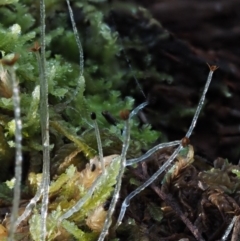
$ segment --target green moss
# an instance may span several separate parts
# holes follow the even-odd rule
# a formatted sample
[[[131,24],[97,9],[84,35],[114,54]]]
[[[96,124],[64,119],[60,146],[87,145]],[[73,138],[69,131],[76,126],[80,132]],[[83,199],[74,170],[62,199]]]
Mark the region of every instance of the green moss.
[[[51,211],[47,220],[49,235],[49,240],[54,240],[57,230],[56,219],[64,213],[63,209],[70,209],[87,190],[80,191],[81,187],[71,187],[80,171],[75,168],[70,164],[83,168],[87,160],[96,155],[97,151],[96,138],[90,116],[91,111],[96,113],[103,145],[104,155],[121,153],[123,121],[119,117],[119,111],[134,108],[134,98],[123,96],[121,90],[125,88],[132,77],[123,61],[119,59],[123,47],[120,43],[118,33],[110,28],[104,17],[108,11],[105,4],[100,5],[85,1],[81,2],[73,1],[75,10],[80,12],[82,17],[77,23],[86,58],[84,65],[84,76],[79,76],[78,51],[73,33],[67,22],[68,14],[65,8],[65,1],[46,1],[47,25],[46,42],[47,48],[46,59],[47,63],[46,68],[49,87],[49,104],[52,166],[52,175],[55,179],[50,186],[50,197],[54,197],[50,202]],[[23,139],[24,161],[27,167],[30,162],[30,167],[24,174],[24,179],[29,181],[25,185],[25,194],[30,198],[37,189],[41,175],[40,163],[42,147],[41,140],[39,102],[40,102],[39,73],[38,65],[35,53],[31,50],[39,37],[39,5],[28,0],[23,0],[19,3],[13,0],[6,0],[1,2],[0,15],[0,51],[4,54],[4,58],[10,58],[13,53],[17,53],[20,57],[14,66],[15,67],[20,89],[22,122],[23,126]],[[86,229],[85,219],[90,212],[109,198],[115,184],[119,166],[119,162],[115,162],[107,169],[108,175],[103,178],[91,199],[87,200],[82,209],[71,217],[71,222],[65,220],[62,226],[73,236],[80,240],[95,240],[97,236]],[[11,96],[5,97],[5,87],[0,89],[0,154],[1,176],[1,182],[11,178],[8,168],[14,162],[14,141],[15,125],[13,115],[13,105]],[[146,149],[159,137],[159,133],[152,131],[149,125],[140,126],[136,118],[132,121],[131,142],[128,157],[140,156],[142,148]],[[30,227],[29,231],[33,240],[38,240],[41,232],[39,225],[40,220],[39,207],[37,207],[29,222]],[[108,111],[116,120],[116,125],[110,125],[102,115],[102,111]],[[4,83],[1,73],[9,70],[0,63],[0,84]],[[144,75],[143,71],[135,69],[134,72],[138,78]],[[3,191],[0,199],[9,201],[9,196]],[[65,152],[60,149],[67,145],[73,145]],[[71,160],[80,153],[84,154],[83,158]],[[1,190],[5,188],[5,183],[0,183]],[[64,164],[56,163],[60,159]],[[56,157],[61,153],[61,159]],[[58,164],[62,168],[55,168]],[[72,198],[72,202],[65,203]],[[77,161],[82,162],[78,166]]]

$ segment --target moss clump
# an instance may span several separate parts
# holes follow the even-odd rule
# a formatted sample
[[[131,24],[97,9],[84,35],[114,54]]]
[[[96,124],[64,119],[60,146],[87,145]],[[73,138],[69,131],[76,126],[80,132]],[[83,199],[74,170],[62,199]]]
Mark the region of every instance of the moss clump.
[[[116,56],[120,56],[123,47],[120,43],[118,33],[109,27],[104,16],[107,14],[106,5],[100,5],[86,1],[79,3],[74,1],[74,8],[81,13],[82,19],[76,20],[81,36],[85,57],[84,68],[84,76],[79,76],[78,53],[73,32],[70,27],[64,1],[46,1],[47,22],[46,43],[47,47],[46,58],[46,69],[49,88],[50,137],[51,141],[51,175],[49,215],[47,219],[48,233],[48,240],[57,240],[58,228],[61,227],[60,237],[77,237],[81,231],[81,240],[95,240],[97,236],[87,224],[86,218],[92,222],[92,215],[99,206],[103,206],[111,194],[119,168],[119,161],[115,161],[108,164],[106,176],[98,175],[100,179],[97,190],[86,202],[81,209],[70,218],[70,222],[65,220],[59,227],[55,221],[67,210],[74,206],[87,192],[89,187],[84,187],[83,183],[76,181],[84,172],[84,167],[97,153],[96,139],[90,115],[92,111],[96,113],[102,139],[104,155],[120,154],[123,140],[122,134],[123,124],[118,116],[120,111],[126,109],[132,109],[134,105],[134,98],[121,95],[121,90],[126,88],[128,82],[132,80],[125,63]],[[30,200],[38,188],[41,179],[42,153],[40,122],[41,115],[39,109],[40,98],[39,69],[36,54],[40,34],[39,23],[39,5],[28,0],[18,1],[5,0],[0,9],[0,46],[1,56],[4,60],[12,58],[13,54],[17,53],[19,58],[14,66],[20,90],[23,145],[24,168],[22,196]],[[0,176],[0,187],[4,190],[0,198],[1,203],[9,203],[12,197],[12,190],[3,182],[12,178],[12,167],[14,160],[14,144],[15,124],[13,114],[13,105],[10,81],[8,77],[8,68],[0,62],[0,160],[1,170],[5,174]],[[159,137],[159,133],[152,131],[149,125],[141,125],[135,118],[132,122],[131,142],[128,157],[135,157],[140,155],[142,149],[146,149]],[[37,206],[33,215],[18,227],[16,239],[21,239],[23,236],[33,240],[38,240],[41,232],[39,225],[40,220],[39,207]],[[103,116],[102,112],[108,112],[116,120],[112,126]],[[20,234],[20,230],[26,225],[24,232]],[[90,162],[86,167],[94,168]]]

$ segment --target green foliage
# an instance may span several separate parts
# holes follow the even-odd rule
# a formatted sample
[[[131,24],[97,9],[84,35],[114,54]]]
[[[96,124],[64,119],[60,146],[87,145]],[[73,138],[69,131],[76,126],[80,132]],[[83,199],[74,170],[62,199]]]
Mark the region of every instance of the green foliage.
[[[67,138],[73,142],[84,152],[87,157],[93,157],[95,153],[96,152],[83,141],[85,140],[83,140],[75,134],[71,132],[72,131],[65,126],[64,125],[62,121],[62,123],[54,121],[52,121],[51,124],[52,127],[60,133],[67,137]]]
[[[1,27],[0,30],[0,35],[1,39],[0,46],[1,51],[3,51],[7,53],[12,52],[23,52],[21,49],[24,44],[35,37],[35,33],[34,32],[30,32],[27,34],[21,35],[21,27],[19,24],[15,24],[6,30]]]
[[[57,194],[57,193],[68,180],[69,182],[69,179],[73,178],[74,174],[75,174],[76,168],[73,167],[75,166],[71,166],[65,171],[67,172],[59,176],[57,180],[51,184],[50,190],[49,191],[50,195],[52,195]]]
[[[40,241],[41,227],[41,221],[40,216],[35,210],[35,212],[32,216],[32,217],[29,222],[30,226],[30,232],[33,239],[33,240],[38,241]]]
[[[48,240],[51,240],[57,235],[59,227],[57,227],[58,223],[58,219],[64,212],[64,210],[70,209],[74,206],[78,199],[84,196],[88,189],[84,188],[83,183],[80,181],[85,181],[87,177],[86,171],[91,171],[88,165],[80,174],[73,165],[69,166],[66,171],[58,177],[56,181],[52,182],[50,188],[49,192],[50,198],[55,200],[49,207],[51,211],[50,212],[47,218],[48,228]],[[78,212],[71,217],[71,220],[75,222],[73,223],[65,220],[63,221],[62,226],[64,228],[75,237],[82,238],[82,240],[95,240],[97,234],[82,231],[79,227],[74,224],[75,223],[86,226],[85,221],[86,217],[96,208],[100,205],[103,205],[106,200],[110,196],[118,174],[120,165],[119,159],[114,159],[106,169],[107,175],[100,175],[99,178],[99,182],[94,192],[93,196],[90,197]],[[40,220],[40,215],[36,209],[34,216],[33,214],[30,220],[30,231],[31,235],[34,240],[38,240],[41,230],[39,226]],[[96,176],[100,174],[97,169],[94,171],[98,173]],[[81,179],[79,175],[83,175]],[[94,182],[95,178],[91,181]]]
[[[1,176],[5,174],[3,173],[7,171],[7,168],[10,164],[12,157],[13,157],[11,148],[10,147],[5,136],[4,135],[3,129],[0,125],[0,162],[2,163],[1,170]]]
[[[72,218],[76,221],[78,222],[85,217],[85,215],[101,204],[103,205],[104,203],[110,195],[113,190],[113,187],[116,182],[116,178],[119,172],[120,165],[120,161],[118,157],[117,159],[112,160],[110,164],[106,169],[107,175],[101,175],[99,178],[99,182],[98,187],[94,192],[93,196],[84,204],[82,208],[78,213],[74,214]]]
[[[160,209],[162,208],[153,203],[149,203],[148,207],[148,211],[149,211],[151,217],[158,222],[162,222],[161,221],[163,218],[163,211]]]
[[[3,5],[11,4],[16,3],[19,1],[17,0],[2,0],[0,4],[0,6]]]
[[[240,178],[240,171],[236,169],[232,170],[232,173],[236,174],[237,177]]]
[[[77,239],[75,240],[82,241],[89,241],[96,240],[97,236],[97,234],[95,233],[86,233],[81,230],[72,222],[70,222],[66,220],[64,220],[62,226],[71,234]]]
[[[29,111],[25,117],[23,119],[23,134],[25,133],[26,136],[30,135],[28,134],[33,135],[38,129],[38,127],[36,127],[36,123],[39,123],[39,115],[38,111],[40,98],[40,88],[38,84],[33,91],[32,94],[32,101],[29,107]]]
[[[119,116],[120,111],[126,109],[130,110],[134,108],[134,98],[123,96],[121,90],[125,88],[132,77],[125,65],[116,57],[121,55],[122,47],[118,39],[118,33],[110,28],[105,20],[106,8],[98,6],[90,1],[73,1],[75,8],[82,13],[82,19],[78,24],[84,51],[87,57],[84,64],[84,76],[79,76],[78,52],[74,36],[70,27],[67,23],[68,14],[65,8],[65,1],[46,1],[47,24],[46,43],[46,68],[49,87],[49,104],[52,166],[51,173],[53,178],[49,191],[50,199],[50,210],[47,220],[49,240],[54,240],[57,235],[57,219],[67,210],[72,208],[88,191],[78,180],[86,161],[98,154],[95,134],[90,116],[91,111],[96,113],[103,145],[104,155],[117,154],[121,153],[123,137],[122,136],[123,122]],[[0,49],[4,59],[12,59],[14,53],[18,54],[19,58],[14,66],[20,88],[24,159],[27,167],[30,162],[30,168],[23,173],[26,181],[24,194],[29,198],[34,195],[38,187],[42,176],[39,162],[42,150],[41,139],[39,103],[40,103],[39,72],[37,57],[34,51],[34,42],[38,40],[40,32],[39,27],[39,5],[29,0],[22,0],[20,4],[17,0],[3,0],[0,4]],[[95,208],[104,204],[111,195],[119,169],[119,161],[113,161],[106,169],[108,175],[99,177],[99,184],[95,192],[86,202],[80,210],[71,217],[70,221],[64,220],[60,233],[69,232],[69,241],[73,236],[79,240],[95,240],[97,235],[86,228],[86,219]],[[13,117],[13,105],[11,94],[7,92],[11,87],[8,77],[8,68],[0,63],[0,155],[1,175],[0,180],[4,181],[12,177],[8,170],[14,160],[14,144],[15,124]],[[131,140],[128,158],[141,155],[141,149],[146,149],[159,137],[159,133],[152,131],[149,125],[140,125],[135,118],[131,123]],[[39,240],[40,234],[40,218],[38,205],[29,220],[29,231],[33,240]],[[2,202],[9,202],[12,192],[3,181],[0,185],[0,198]],[[102,115],[102,111],[108,111],[116,120],[116,126],[110,125]],[[136,76],[144,76],[143,70],[135,70]]]
[[[9,188],[7,184],[3,182],[4,183],[0,183],[0,202],[9,204],[9,202],[10,204],[13,196],[13,193],[11,189]]]

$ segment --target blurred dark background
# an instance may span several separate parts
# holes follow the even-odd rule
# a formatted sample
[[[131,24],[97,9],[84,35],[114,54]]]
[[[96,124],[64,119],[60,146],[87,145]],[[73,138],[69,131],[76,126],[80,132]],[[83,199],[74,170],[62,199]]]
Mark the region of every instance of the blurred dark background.
[[[205,0],[163,0],[153,1],[143,0],[135,3],[145,7],[149,10],[152,16],[147,18],[143,9],[139,8],[139,12],[132,14],[116,7],[113,11],[114,21],[122,39],[138,36],[146,45],[146,59],[149,54],[158,71],[166,73],[168,77],[160,79],[152,76],[151,72],[139,80],[145,93],[154,99],[154,103],[145,112],[148,120],[156,129],[161,130],[166,139],[171,140],[182,138],[191,122],[194,111],[200,97],[208,75],[208,68],[207,63],[216,65],[220,67],[214,74],[204,107],[191,140],[197,154],[212,161],[218,157],[228,158],[231,162],[238,163],[240,156],[240,59],[239,39],[240,35],[240,17],[239,13],[240,1],[236,0],[209,1]],[[141,60],[143,56],[138,55],[138,51],[134,50],[134,47],[126,47],[127,51],[133,64],[141,67]],[[134,97],[140,102],[144,100],[140,92]]]

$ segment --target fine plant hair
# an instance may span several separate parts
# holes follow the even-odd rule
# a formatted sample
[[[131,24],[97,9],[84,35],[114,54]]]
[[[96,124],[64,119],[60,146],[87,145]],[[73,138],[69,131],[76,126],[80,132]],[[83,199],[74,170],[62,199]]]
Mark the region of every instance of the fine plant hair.
[[[123,38],[119,38],[120,45],[121,45],[124,57],[127,64],[128,64],[129,70],[132,74],[134,80],[139,90],[142,94],[145,99],[147,99],[147,97],[140,84],[135,74],[134,74],[130,59],[129,59],[125,49],[124,46],[122,39]],[[111,6],[111,18],[113,23],[116,28],[117,28],[117,27],[114,16],[113,15],[113,10]]]
[[[115,207],[119,196],[123,174],[126,166],[128,162],[126,160],[126,156],[129,145],[130,139],[130,125],[129,120],[140,110],[145,107],[149,103],[145,102],[131,112],[130,116],[126,116],[125,125],[123,132],[123,138],[124,136],[122,152],[120,159],[120,169],[119,174],[117,177],[117,182],[114,191],[112,200],[109,209],[108,214],[101,233],[99,237],[98,241],[103,241],[107,234],[108,234],[108,230],[111,224],[113,212],[115,211]],[[143,190],[153,182],[154,182],[161,173],[166,170],[184,146],[181,141],[177,141],[172,143],[155,147],[153,150],[145,154],[145,156],[149,156],[156,151],[167,146],[178,145],[177,149],[173,153],[168,160],[152,177],[130,194],[128,196],[123,202],[119,217],[117,222],[115,228],[121,223],[123,216],[124,218],[125,211],[131,199],[136,195]],[[186,137],[189,138],[193,131],[204,103],[205,97],[212,78],[213,72],[218,68],[215,66],[209,66],[210,70],[207,81],[196,111],[189,129],[187,133],[186,132]],[[94,183],[90,189],[85,197],[79,200],[80,201],[59,218],[59,224],[65,219],[70,217],[82,207],[87,199],[87,197],[90,197],[97,186],[100,182],[100,180],[104,175],[108,175],[104,171]],[[83,62],[83,55],[82,51],[81,46],[74,22],[73,14],[71,10],[71,6],[67,0],[69,10],[74,32],[79,49],[80,53],[80,64],[81,62],[81,57]],[[140,162],[146,158],[141,157],[139,162],[138,157],[134,162],[131,159],[130,163]],[[99,151],[101,154],[101,148],[99,145]],[[98,139],[99,141],[99,134],[97,130]],[[81,78],[83,73],[79,73]],[[98,140],[98,144],[100,143]]]
[[[155,173],[144,183],[131,193],[127,196],[123,202],[121,210],[116,225],[116,227],[120,225],[124,216],[126,209],[129,205],[131,199],[155,181],[159,176],[162,173],[170,166],[172,162],[176,157],[183,147],[183,145],[181,141],[179,141],[177,149],[174,152],[169,158],[156,173]],[[210,70],[204,90],[198,105],[191,124],[186,134],[186,138],[190,137],[193,131],[199,116],[201,110],[203,106],[206,94],[210,84],[214,71],[218,68],[215,66],[209,66]],[[138,162],[137,160],[134,162]]]
[[[10,77],[13,90],[13,102],[14,106],[15,128],[15,166],[14,195],[12,211],[10,221],[10,228],[8,240],[10,241],[14,240],[14,235],[17,226],[15,221],[17,217],[18,213],[18,209],[20,200],[21,183],[22,171],[22,158],[23,160],[22,153],[22,125],[21,116],[20,103],[19,90],[15,72],[14,66],[9,66]]]
[[[49,198],[48,198],[50,178],[50,155],[49,132],[49,121],[48,98],[48,84],[46,70],[45,45],[46,47],[45,32],[46,27],[45,22],[45,4],[44,0],[40,0],[40,8],[41,30],[41,57],[39,54],[37,49],[36,54],[39,69],[40,91],[40,108],[41,118],[40,118],[42,138],[43,162],[42,180],[40,185],[34,197],[30,201],[22,215],[14,222],[16,227],[29,216],[33,208],[36,204],[42,195],[41,214],[41,235],[40,240],[45,241],[47,232],[46,226],[46,222]],[[14,196],[14,200],[18,198]],[[11,237],[11,235],[9,240],[13,240]]]
[[[21,129],[20,108],[17,82],[15,75],[14,68],[10,66],[10,72],[13,85],[13,95],[15,116],[16,128],[15,139],[16,151],[15,180],[13,206],[13,210],[11,216],[11,223],[8,241],[13,241],[16,227],[29,216],[38,201],[42,196],[41,205],[41,233],[40,240],[43,241],[47,240],[47,223],[49,196],[50,174],[50,154],[49,131],[48,87],[48,83],[46,69],[45,46],[45,5],[44,0],[40,0],[41,37],[41,53],[35,52],[39,68],[40,90],[40,118],[42,138],[43,166],[42,177],[41,183],[38,188],[35,195],[30,201],[26,207],[22,215],[16,220],[20,197],[21,169],[22,160],[21,145]],[[124,127],[122,135],[122,148],[121,155],[113,158],[112,162],[118,163],[119,167],[119,171],[115,181],[115,185],[112,197],[105,221],[101,232],[97,241],[103,241],[107,235],[112,222],[113,216],[120,193],[123,176],[126,167],[144,161],[149,157],[161,149],[168,147],[176,146],[175,150],[165,163],[144,183],[126,197],[121,206],[120,213],[114,228],[115,229],[120,225],[124,217],[126,210],[130,203],[131,199],[150,185],[158,178],[160,174],[167,170],[182,149],[186,145],[183,140],[178,140],[166,143],[159,144],[149,150],[140,157],[127,160],[127,154],[131,140],[131,128],[134,116],[149,103],[146,101],[138,106],[130,112],[126,111],[122,116],[124,123]],[[56,228],[65,227],[69,224],[66,219],[70,218],[80,210],[84,205],[93,195],[108,175],[107,170],[105,167],[101,141],[96,115],[94,112],[91,117],[95,131],[97,142],[99,158],[102,168],[102,172],[96,179],[85,193],[72,207],[67,210],[63,210],[63,213],[55,220],[57,221]],[[209,66],[210,71],[201,97],[190,126],[185,136],[187,139],[190,138],[196,125],[199,115],[204,104],[205,99],[214,71],[218,68],[215,66]],[[84,74],[84,59],[83,50],[74,19],[69,0],[66,0],[69,12],[73,30],[79,52],[80,69],[79,74],[79,83],[85,83]],[[232,226],[229,227],[222,240],[226,239],[234,224],[236,217],[234,217]],[[79,90],[78,86],[68,102],[73,100]]]
[[[111,201],[107,216],[101,233],[98,240],[104,240],[104,239],[107,234],[112,221],[112,216],[115,209],[116,204],[118,200],[121,187],[122,179],[126,165],[126,157],[130,142],[130,124],[129,122],[134,115],[135,115],[143,108],[148,104],[148,102],[144,102],[133,110],[128,117],[128,112],[127,114],[123,133],[124,137],[120,162],[120,169],[119,173],[117,177],[117,182],[114,190],[113,197]]]
[[[41,235],[40,240],[45,241],[47,233],[46,221],[48,210],[48,204],[49,200],[48,196],[50,179],[50,154],[49,131],[49,121],[48,98],[48,82],[46,72],[45,48],[46,44],[45,35],[45,30],[46,26],[45,21],[45,4],[44,0],[40,0],[40,7],[41,29],[41,58],[40,81],[40,106],[41,120],[40,118],[42,137],[43,159],[42,183],[41,187],[42,189],[42,193],[41,218]]]
[[[224,235],[222,236],[221,241],[226,241],[227,240],[229,235],[233,228],[235,223],[236,223],[236,219],[237,220],[239,216],[234,216],[232,219],[232,220],[225,231]]]
[[[79,37],[75,21],[74,20],[73,12],[70,4],[69,0],[66,0],[66,1],[68,8],[69,13],[72,26],[73,31],[78,48],[79,52],[79,78],[78,85],[75,90],[75,91],[72,96],[66,103],[67,104],[71,102],[77,94],[79,90],[81,83],[81,82],[85,82],[84,75],[84,57],[82,45]]]
[[[121,183],[126,164],[126,156],[129,145],[130,139],[130,125],[129,120],[135,115],[143,108],[149,103],[144,101],[144,103],[135,108],[130,114],[127,118],[125,122],[125,126],[123,132],[124,139],[120,161],[121,164],[119,174],[117,178],[117,182],[114,191],[113,198],[111,202],[106,220],[103,229],[99,238],[99,240],[103,240],[105,237],[111,224],[112,216],[118,199],[121,186]],[[82,207],[87,199],[90,197],[101,181],[101,180],[106,174],[103,168],[103,173],[99,177],[93,184],[86,195],[81,199],[69,210],[59,218],[58,222],[61,223],[65,219],[70,217]],[[71,20],[75,37],[77,42],[80,54],[80,77],[84,78],[83,77],[83,52],[78,34],[77,33],[76,26],[75,24],[72,10],[68,0],[66,0],[68,5]],[[102,148],[100,144],[100,137],[97,124],[95,120],[96,119],[95,114],[92,115],[96,132],[98,146],[100,158],[102,166],[104,166],[102,159],[103,159],[102,154]]]

